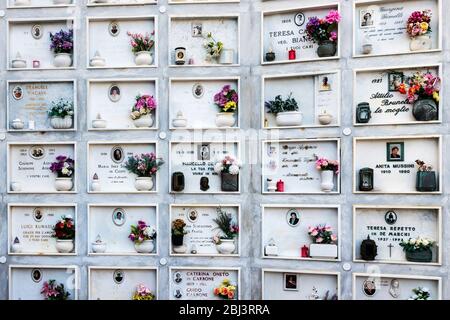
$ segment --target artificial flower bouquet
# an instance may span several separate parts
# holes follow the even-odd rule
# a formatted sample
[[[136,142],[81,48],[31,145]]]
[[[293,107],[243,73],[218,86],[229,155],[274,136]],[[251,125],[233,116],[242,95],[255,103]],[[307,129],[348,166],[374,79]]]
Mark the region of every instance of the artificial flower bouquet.
[[[72,54],[73,52],[73,29],[69,29],[68,31],[60,30],[61,31],[54,33],[56,34],[50,33],[50,42],[51,40],[50,49],[55,53],[53,54],[58,54],[63,53]]]
[[[206,60],[209,61],[219,58],[222,52],[224,46],[222,42],[220,41],[215,40],[215,39],[210,31],[204,35],[205,40],[204,45],[204,47],[206,51]]]
[[[217,245],[221,244],[223,240],[232,240],[238,236],[239,231],[239,227],[237,223],[233,220],[232,216],[221,208],[217,208],[217,217],[212,220],[217,224],[217,229],[220,229],[222,235],[217,235],[213,237],[213,242]]]
[[[409,79],[408,83],[402,83],[397,86],[397,90],[402,94],[406,94],[409,103],[413,103],[421,99],[434,99],[439,104],[440,97],[439,93],[441,88],[441,81],[440,77],[436,76],[429,72],[416,72]]]
[[[135,103],[132,108],[132,110],[130,116],[132,120],[135,120],[141,118],[142,116],[152,114],[155,110],[157,105],[156,103],[156,99],[152,96],[147,94],[141,95],[140,94],[135,97]]]
[[[220,112],[229,112],[231,113],[236,111],[238,106],[238,95],[235,89],[232,89],[230,85],[225,85],[219,92],[214,95],[214,102],[218,107],[220,110]]]
[[[145,222],[140,220],[136,226],[135,225],[131,225],[131,231],[128,237],[132,242],[140,244],[141,243],[147,240],[155,240],[156,238],[156,231],[155,227],[147,225]]]
[[[134,294],[133,295],[132,300],[153,300],[155,299],[155,295],[153,294],[149,288],[142,284],[139,284],[136,289]]]
[[[65,290],[64,284],[58,284],[54,279],[44,282],[41,292],[41,293],[44,297],[45,300],[67,300],[70,295],[70,293]]]
[[[163,160],[156,158],[155,153],[151,152],[152,153],[147,153],[139,155],[135,155],[128,158],[127,162],[125,164],[125,168],[130,172],[135,174],[139,177],[152,177],[157,172],[164,162]]]
[[[336,175],[339,173],[340,165],[339,167],[339,162],[336,160],[329,160],[325,158],[318,158],[315,163],[316,165],[316,169],[320,171],[333,171]]]
[[[75,226],[73,218],[69,215],[66,216],[62,216],[61,218],[62,219],[57,222],[53,228],[53,232],[52,236],[60,240],[71,240],[75,238]]]
[[[50,102],[52,103],[48,111],[48,115],[50,118],[55,117],[63,118],[67,116],[73,117],[74,113],[74,107],[73,102],[62,98],[58,99],[60,100]]]
[[[414,11],[410,16],[407,21],[407,32],[411,38],[419,36],[426,35],[432,32],[430,25],[431,19],[432,13],[431,15],[431,10],[427,9],[422,11]]]
[[[429,300],[431,297],[431,295],[428,288],[426,287],[419,287],[412,289],[412,290],[414,294],[407,300]]]
[[[234,285],[232,285],[230,280],[228,279],[224,279],[219,287],[214,288],[214,295],[226,300],[231,300],[235,299],[237,287]]]
[[[50,171],[57,174],[58,178],[69,178],[73,176],[74,172],[74,160],[69,157],[61,155],[60,155],[56,157],[56,161],[50,164]]]
[[[130,43],[132,48],[132,52],[136,54],[136,53],[143,52],[149,52],[154,47],[155,43],[154,37],[155,33],[153,30],[151,33],[147,33],[143,34],[139,33],[135,33],[127,32],[127,35],[131,38]]]
[[[314,227],[310,226],[308,229],[308,233],[313,240],[315,244],[335,244],[337,241],[337,237],[334,233],[333,235],[333,231],[332,227],[324,225],[319,225]]]

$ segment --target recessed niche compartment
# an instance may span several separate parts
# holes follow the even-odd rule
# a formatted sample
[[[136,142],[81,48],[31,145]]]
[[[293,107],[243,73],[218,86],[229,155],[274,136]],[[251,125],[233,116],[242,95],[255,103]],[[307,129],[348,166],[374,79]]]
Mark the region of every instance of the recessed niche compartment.
[[[69,265],[66,266],[62,265],[57,266],[41,265],[9,265],[9,300],[45,300],[44,296],[41,292],[45,282],[55,279],[56,285],[63,284],[65,291],[69,293],[68,300],[78,300],[79,276],[79,271],[77,266]]]
[[[77,51],[76,44],[77,42],[76,31],[73,18],[44,18],[30,19],[8,19],[7,32],[8,36],[7,43],[7,70],[14,71],[23,70],[74,69],[77,64],[77,59],[76,54],[66,55],[60,59],[56,59],[56,55],[52,52],[50,34],[54,34],[63,31],[66,33],[73,29],[73,53]]]
[[[136,6],[140,5],[153,4],[157,4],[158,0],[106,0],[108,1],[102,0],[88,0],[87,5],[88,6],[93,6],[91,7],[98,6],[131,6],[135,5]]]
[[[204,141],[200,142],[194,141],[171,141],[169,147],[169,186],[171,193],[201,194],[240,193],[240,174],[234,175],[233,181],[224,188],[223,180],[220,174],[214,171],[215,164],[228,156],[238,161],[240,157],[240,145],[238,141]]]
[[[226,214],[231,220],[230,225],[239,228],[236,230],[241,231],[240,224],[240,206],[236,204],[235,205],[227,204],[172,204],[170,207],[170,226],[177,219],[183,220],[186,225],[185,230],[187,233],[183,238],[182,244],[170,242],[170,253],[174,256],[234,256],[238,257],[240,253],[240,238],[238,234],[232,239],[227,238],[214,220],[219,218],[219,214]],[[215,237],[227,239],[216,244],[213,238]]]
[[[262,258],[269,259],[315,260],[336,262],[340,260],[340,210],[339,206],[333,205],[301,205],[291,204],[287,205],[267,204],[262,204],[262,245],[261,250]],[[309,233],[309,227],[330,227],[329,231],[335,236],[335,241],[329,244],[323,244],[323,248],[330,249],[330,252],[321,253],[321,247]],[[318,248],[320,255],[316,256]],[[312,245],[317,247],[312,248]]]
[[[64,217],[70,217],[74,220],[75,226],[75,236],[77,234],[76,221],[77,223],[76,214],[77,209],[76,204],[8,204],[8,255],[77,255],[77,245],[76,236],[74,240],[74,248],[71,252],[65,253],[59,252],[56,246],[57,241],[53,234],[53,227]]]
[[[340,295],[340,272],[297,270],[262,269],[262,300],[338,300]]]
[[[239,0],[168,0],[168,3],[171,4],[212,4],[231,3],[238,3],[241,1]]]
[[[442,137],[438,135],[430,135],[428,136],[371,137],[355,137],[353,143],[353,183],[354,193],[395,194],[440,194],[442,190]],[[420,171],[417,161],[424,165]]]
[[[175,15],[169,16],[169,66],[174,67],[204,67],[211,66],[215,67],[220,66],[238,66],[240,63],[240,32],[239,15],[231,14],[225,15],[215,15],[187,16]],[[223,47],[219,55],[209,56],[203,44],[207,41],[221,42]],[[212,34],[212,38],[207,38],[208,34]]]
[[[8,193],[76,193],[77,169],[77,165],[75,157],[76,153],[76,142],[15,142],[13,143],[8,143],[8,172]],[[72,172],[70,177],[59,177],[57,173],[53,173],[50,169],[51,164],[55,162],[59,162],[57,158],[61,156],[66,157],[66,160],[62,159],[66,163],[67,158],[74,160],[74,168],[68,167],[68,170]]]
[[[77,109],[76,84],[75,80],[42,80],[28,81],[7,81],[7,113],[8,131],[21,132],[37,131],[41,132],[48,131],[74,131],[77,127]],[[65,115],[66,118],[60,117],[56,119],[52,119],[52,115],[48,113],[53,106],[64,106],[72,110],[73,115]]]
[[[145,253],[138,253],[132,240],[128,237],[130,234],[131,226],[138,226],[138,221],[142,221],[156,231],[156,235],[158,238],[158,210],[156,205],[116,203],[118,204],[92,204],[88,205],[88,223],[89,227],[88,238],[88,249],[89,255],[156,255],[158,252],[158,239],[153,239],[153,251]]]
[[[239,110],[242,105],[239,100],[240,86],[240,82],[238,77],[231,77],[229,78],[170,78],[170,84],[169,107],[170,129],[220,129],[239,128]],[[235,90],[238,96],[237,107],[236,112],[220,112],[220,108],[215,102],[215,95],[221,93],[225,88],[227,93],[230,90]],[[229,122],[227,117],[231,117]],[[229,100],[231,103],[236,101]],[[229,90],[226,86],[230,86]]]
[[[13,8],[19,8],[17,9],[26,8],[42,8],[65,7],[69,7],[77,5],[77,0],[56,1],[54,0],[6,0],[7,2],[7,7],[8,9]]]
[[[440,123],[442,118],[442,111],[444,104],[442,97],[437,102],[432,96],[428,97],[418,97],[415,102],[409,102],[407,93],[410,86],[409,81],[415,74],[426,75],[430,74],[437,80],[438,78],[442,79],[441,70],[441,65],[431,65],[429,66],[412,66],[370,69],[360,69],[354,71],[354,109],[353,113],[355,126],[414,124]],[[405,94],[400,93],[399,89],[405,87]],[[368,114],[367,106],[371,110]]]
[[[314,43],[307,38],[306,28],[309,18],[315,17],[324,18],[330,10],[339,10],[340,6],[337,2],[328,4],[306,7],[294,7],[261,12],[261,64],[266,65],[270,64],[289,63],[320,60],[339,59],[340,55],[340,30],[339,25],[336,31],[338,40],[334,45],[335,53],[320,57],[317,52],[318,44]]]
[[[412,289],[427,289],[430,296],[428,300],[442,300],[442,278],[438,277],[413,275],[408,275],[365,273],[353,273],[353,300],[408,300],[415,295]]]
[[[325,139],[281,140],[266,140],[262,141],[262,178],[261,185],[263,194],[336,194],[340,193],[340,174],[331,174],[325,177],[316,167],[316,160],[322,158],[340,162],[340,138],[323,138]]]
[[[160,106],[158,96],[158,80],[154,78],[139,79],[135,78],[129,79],[92,79],[88,80],[88,96],[87,100],[88,118],[88,126],[89,130],[157,130],[159,121],[158,113]],[[132,119],[133,106],[137,103],[136,97],[148,96],[152,97],[150,103],[156,103],[156,109],[149,115],[142,116],[135,120]],[[141,121],[146,117],[151,117],[145,122]]]
[[[147,16],[136,16],[96,17],[87,17],[87,28],[88,32],[87,41],[87,58],[86,65],[90,68],[94,69],[99,68],[149,68],[158,66],[158,50],[159,46],[157,17],[149,15]],[[140,52],[133,53],[131,42],[132,38],[127,33],[135,34],[148,35],[150,40],[154,40],[154,44],[149,52]]]
[[[262,82],[263,87],[261,108],[263,116],[261,126],[266,129],[281,129],[311,127],[339,126],[340,120],[340,71],[331,71],[326,73],[316,73],[264,76]],[[276,102],[275,98],[280,95],[283,102],[292,97],[298,105],[298,112],[302,114],[292,113],[275,113],[269,112],[269,108],[265,106],[265,102]],[[285,117],[292,119],[287,122],[282,119]],[[298,120],[292,122],[294,118]]]
[[[442,222],[441,207],[432,207],[418,206],[414,207],[402,206],[382,206],[356,205],[353,209],[353,256],[355,262],[373,263],[378,262],[383,263],[440,265],[442,260]],[[432,248],[432,257],[430,262],[420,262],[407,260],[406,253],[400,245],[401,242],[416,239],[419,237],[425,238],[436,242]],[[369,239],[374,241],[377,246],[377,255],[370,261],[364,260],[372,257],[363,256],[361,250],[366,250],[363,241]]]
[[[222,300],[225,299],[215,294],[214,289],[220,287],[223,283],[223,281],[227,281],[228,285],[234,287],[232,298],[228,297],[231,300],[240,300],[240,268],[220,267],[209,268],[207,267],[190,267],[178,266],[169,268],[169,300]]]
[[[353,17],[354,21],[353,30],[353,57],[383,56],[385,55],[406,54],[423,53],[427,52],[440,51],[442,47],[442,36],[441,32],[442,28],[442,5],[441,0],[413,0],[407,1],[385,0],[353,1]],[[420,35],[412,39],[407,30],[408,20],[411,14],[417,11],[421,12],[425,10],[430,10],[431,16],[431,20],[427,25],[431,31],[424,35]]]
[[[114,141],[101,142],[101,141],[88,142],[88,147],[87,162],[88,166],[87,187],[89,193],[156,193],[158,189],[158,180],[159,174],[156,173],[149,177],[141,177],[134,173],[128,171],[125,166],[130,157],[139,156],[141,159],[143,154],[149,154],[154,153],[158,158],[157,142],[153,141],[140,141],[136,142]]]
[[[116,266],[112,267],[100,266],[88,266],[88,281],[89,285],[88,300],[133,300],[133,297],[139,285],[142,285],[149,289],[155,300],[158,299],[158,269],[150,267],[124,267]]]

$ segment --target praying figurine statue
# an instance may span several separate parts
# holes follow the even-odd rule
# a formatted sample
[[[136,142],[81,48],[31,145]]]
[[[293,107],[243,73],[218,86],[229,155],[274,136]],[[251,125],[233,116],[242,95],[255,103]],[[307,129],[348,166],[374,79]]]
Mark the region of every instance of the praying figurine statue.
[[[320,297],[319,297],[317,288],[314,286],[313,286],[311,295],[309,296],[309,300],[319,300]]]

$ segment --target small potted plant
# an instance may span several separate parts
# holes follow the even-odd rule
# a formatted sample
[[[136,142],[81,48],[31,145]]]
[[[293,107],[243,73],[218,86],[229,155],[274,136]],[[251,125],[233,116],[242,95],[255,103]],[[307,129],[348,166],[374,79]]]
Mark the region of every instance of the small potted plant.
[[[54,62],[54,66],[59,68],[68,67],[72,66],[73,42],[73,29],[69,29],[68,31],[61,30],[54,34],[50,33],[50,37],[51,43],[50,48],[55,55]]]
[[[219,92],[214,95],[214,102],[219,109],[219,113],[217,113],[215,122],[218,127],[230,127],[234,126],[236,120],[235,120],[234,116],[236,111],[238,107],[238,95],[236,90],[232,89],[230,85],[225,85]]]
[[[214,242],[219,253],[224,254],[232,254],[236,250],[235,239],[238,235],[239,231],[239,226],[233,220],[232,216],[220,208],[217,208],[217,218],[212,219],[216,223],[217,227],[216,229],[220,229],[222,235],[217,235],[213,237],[213,242]]]
[[[156,174],[160,167],[164,162],[163,160],[157,159],[155,154],[153,152],[145,154],[130,156],[125,164],[125,167],[128,171],[137,175],[135,182],[135,186],[138,191],[149,191],[153,189],[154,185],[153,178]]]
[[[51,106],[48,111],[48,115],[50,118],[50,123],[53,129],[70,129],[73,125],[74,106],[72,101],[66,100],[62,98],[56,101],[52,101]]]
[[[266,112],[276,115],[276,124],[279,126],[297,126],[301,125],[303,117],[302,112],[298,111],[299,107],[297,101],[292,97],[292,93],[290,93],[287,99],[283,100],[281,95],[277,95],[274,100],[270,100],[265,102],[265,107],[269,110]]]
[[[45,281],[41,290],[41,294],[43,295],[45,300],[68,300],[70,294],[69,292],[65,290],[65,288],[64,284],[60,284],[56,282],[57,281],[53,279],[51,280]]]
[[[65,216],[62,216],[60,221],[57,222],[53,228],[53,232],[52,236],[56,238],[56,248],[59,253],[68,253],[72,252],[74,248],[75,230],[75,226],[73,218],[69,215]]]
[[[436,76],[429,72],[421,73],[423,72],[417,72],[411,77],[410,77],[407,84],[403,83],[399,84],[396,88],[402,94],[406,94],[409,103],[413,104],[412,112],[415,119],[419,121],[428,121],[437,120],[439,115],[438,108],[440,97],[439,93],[441,86],[441,81],[440,77]]]
[[[308,22],[306,26],[306,32],[309,39],[311,41],[318,44],[317,53],[318,57],[330,57],[335,55],[337,50],[337,32],[338,24],[341,20],[341,16],[337,10],[331,10],[326,16],[325,18],[321,19],[317,17],[310,17]]]
[[[432,45],[432,41],[429,35],[432,32],[430,24],[432,15],[431,10],[427,10],[419,11],[413,11],[407,21],[406,31],[411,39],[410,44],[410,50],[413,51],[427,50],[431,49]]]
[[[321,175],[321,187],[322,191],[327,192],[331,192],[334,188],[334,175],[339,175],[339,162],[336,160],[329,160],[325,158],[318,158],[316,161],[316,169],[320,171]]]
[[[154,32],[144,34],[127,32],[127,34],[131,39],[130,43],[132,48],[132,51],[135,55],[135,64],[139,66],[148,65],[153,65],[153,57],[151,53],[152,48],[155,46],[155,42],[154,38],[155,32]]]
[[[236,295],[237,287],[234,285],[232,285],[230,280],[226,278],[222,282],[218,287],[214,288],[214,295],[222,299],[227,300],[232,300],[236,299]]]
[[[155,299],[155,295],[153,294],[149,288],[142,284],[139,284],[136,289],[133,295],[132,300],[153,300]]]
[[[57,174],[55,182],[55,187],[57,191],[70,191],[73,187],[74,165],[74,160],[66,156],[60,155],[56,157],[56,162],[51,163],[50,167],[50,171]]]
[[[207,33],[206,32],[204,37],[205,39],[204,47],[206,51],[206,61],[213,61],[215,64],[219,60],[224,46],[222,42],[220,41],[215,40],[211,32]]]
[[[135,250],[139,253],[152,253],[155,247],[155,242],[157,234],[156,233],[156,229],[152,226],[147,225],[146,222],[139,220],[137,226],[131,224],[131,231],[128,237],[134,244]]]
[[[432,262],[432,248],[435,244],[434,240],[427,238],[420,237],[420,236],[415,239],[403,240],[400,244],[405,252],[406,260],[413,262]]]
[[[309,253],[310,257],[317,258],[330,258],[334,259],[338,257],[337,256],[338,251],[336,241],[337,243],[337,235],[333,234],[333,230],[330,226],[324,225],[318,225],[317,227],[308,227],[308,233],[313,240],[313,243],[309,247]]]
[[[413,295],[407,300],[430,300],[431,296],[431,295],[428,288],[426,287],[418,287],[413,289],[412,288]]]
[[[182,219],[174,219],[176,220],[172,221],[171,228],[171,239],[173,247],[173,252],[184,251],[183,249],[184,237],[187,233],[185,230],[186,224],[184,220]],[[178,250],[175,248],[180,248],[183,250]]]
[[[437,184],[436,173],[431,166],[420,160],[415,160],[416,164],[418,165],[418,169],[416,177],[416,190],[422,192],[432,192],[437,190]]]
[[[221,190],[227,192],[235,192],[239,191],[239,179],[240,163],[235,159],[227,155],[225,158],[217,162],[214,166],[214,172],[221,175]]]
[[[156,99],[152,96],[147,94],[141,95],[140,94],[135,97],[135,103],[132,108],[132,112],[131,112],[130,116],[133,121],[134,125],[138,128],[147,128],[152,126],[154,121],[152,117],[153,113],[156,109]]]

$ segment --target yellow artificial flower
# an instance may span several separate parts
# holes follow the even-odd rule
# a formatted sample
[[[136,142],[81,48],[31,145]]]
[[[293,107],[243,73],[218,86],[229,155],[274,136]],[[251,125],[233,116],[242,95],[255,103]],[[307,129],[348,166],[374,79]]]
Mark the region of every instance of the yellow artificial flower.
[[[429,26],[430,25],[426,22],[422,22],[420,25],[421,28],[424,32],[428,30]]]
[[[230,280],[227,278],[225,278],[222,282],[222,284],[226,286],[230,284]]]
[[[433,98],[437,101],[435,102],[439,102],[440,98],[439,93],[435,91],[433,94]]]
[[[231,110],[234,111],[236,110],[236,103],[232,101],[230,101],[226,103],[223,109],[225,111]]]

